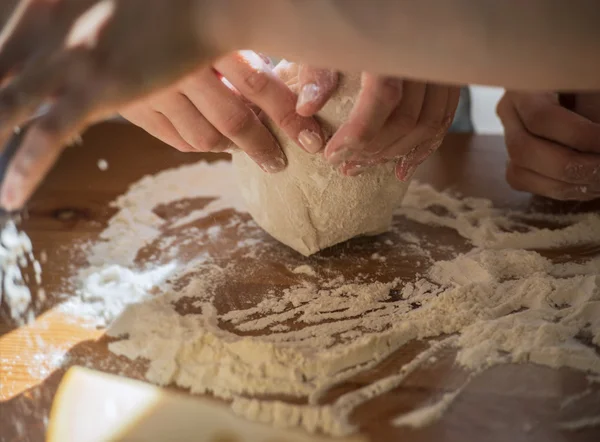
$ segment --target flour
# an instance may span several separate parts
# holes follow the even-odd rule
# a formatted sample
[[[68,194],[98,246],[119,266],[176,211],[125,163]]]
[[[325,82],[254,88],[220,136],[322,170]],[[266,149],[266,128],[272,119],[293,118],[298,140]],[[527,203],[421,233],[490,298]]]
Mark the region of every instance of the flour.
[[[177,266],[174,262],[145,272],[135,272],[127,268],[116,265],[111,265],[100,268],[93,268],[80,273],[79,277],[83,279],[83,284],[76,292],[76,296],[61,305],[61,311],[71,313],[76,312],[79,317],[87,320],[90,325],[105,327],[113,321],[124,309],[127,305],[140,302],[150,296],[154,288],[164,282]]]
[[[63,348],[57,348],[43,343],[43,345],[38,345],[40,351],[33,356],[33,364],[30,365],[28,371],[29,375],[36,379],[43,380],[49,375],[57,369],[61,368],[68,360],[65,349]]]
[[[115,354],[148,361],[147,380],[159,385],[175,384],[197,394],[209,393],[231,401],[233,411],[247,418],[283,427],[296,426],[333,435],[348,434],[358,430],[350,417],[356,408],[404,384],[408,376],[436,360],[444,349],[456,349],[455,363],[475,375],[495,364],[532,362],[554,368],[567,366],[594,376],[600,375],[600,357],[594,347],[600,345],[600,269],[598,257],[572,262],[545,253],[558,246],[599,245],[600,217],[595,214],[558,216],[500,211],[487,200],[456,197],[413,182],[398,216],[455,230],[471,244],[471,249],[459,254],[439,245],[450,258],[435,261],[426,250],[425,240],[405,232],[397,242],[387,239],[382,244],[393,249],[412,245],[414,256],[423,256],[419,275],[381,280],[358,274],[350,276],[332,268],[325,257],[285,264],[284,275],[298,275],[292,284],[285,279],[265,286],[249,283],[261,275],[262,255],[277,263],[281,247],[262,239],[260,230],[247,218],[231,215],[231,222],[205,228],[182,240],[195,222],[208,222],[215,213],[231,208],[241,211],[232,188],[223,184],[233,180],[230,165],[198,163],[144,178],[114,203],[119,211],[110,221],[99,242],[89,249],[90,268],[78,272],[79,293],[76,309],[100,317],[100,324],[110,323],[108,334],[119,339],[108,346]],[[418,339],[430,346],[393,373],[379,377],[371,383],[322,403],[330,388],[374,368],[399,349]],[[432,423],[460,396],[463,386],[428,404],[392,419],[394,425],[418,427]],[[194,238],[201,251],[188,260],[175,260],[189,238]],[[392,268],[397,264],[381,250],[367,260]],[[231,306],[222,297],[231,284],[238,288],[240,302]],[[150,262],[142,261],[140,252],[152,242],[159,249]],[[191,198],[213,198],[200,209],[184,210]],[[178,216],[159,216],[155,208],[169,205],[181,212]],[[194,312],[180,315],[178,308],[188,302]],[[243,238],[225,242],[227,230]],[[210,252],[210,244],[220,244],[219,250]]]
[[[464,388],[460,388],[452,392],[444,394],[440,400],[430,405],[427,405],[400,416],[393,421],[393,425],[400,427],[422,428],[434,422],[440,418],[462,391]]]
[[[302,265],[293,269],[292,272],[296,274],[303,274],[309,276],[317,276],[316,272],[315,272],[314,268],[308,265]]]
[[[203,162],[165,171],[154,176],[146,176],[133,185],[126,194],[118,198],[111,206],[120,209],[111,219],[109,225],[100,235],[100,240],[87,249],[87,259],[90,267],[78,271],[76,294],[60,307],[62,311],[82,317],[92,326],[104,327],[111,323],[129,304],[139,302],[149,297],[153,290],[168,278],[178,265],[171,260],[160,266],[153,265],[147,272],[141,271],[135,267],[136,257],[140,250],[155,241],[162,241],[162,250],[168,250],[165,254],[170,259],[177,250],[173,245],[175,238],[161,238],[162,229],[174,229],[225,209],[243,207],[235,192],[230,190],[227,174],[231,175],[231,166],[224,161],[209,165]],[[177,201],[191,201],[195,200],[208,201],[202,209],[196,210],[172,224],[167,222],[154,211],[159,205]],[[216,234],[219,228],[215,227],[209,233]],[[198,186],[188,184],[194,181]]]
[[[233,177],[230,164],[225,162],[218,162],[211,165],[202,162],[165,171],[153,176],[144,177],[130,188],[126,193],[110,205],[120,210],[112,219],[108,227],[102,233],[100,237],[102,241],[94,245],[88,256],[88,261],[95,266],[108,262],[125,266],[133,264],[139,250],[160,236],[160,227],[166,227],[163,219],[154,210],[157,206],[174,201],[201,199],[210,201],[202,208],[194,212],[195,219],[213,214],[225,209],[243,209],[243,205],[236,190],[231,185]],[[190,223],[194,219],[187,217],[185,223]],[[114,241],[121,236],[124,241]]]
[[[99,170],[103,171],[107,171],[109,167],[109,163],[104,159],[99,159],[97,163],[97,166]]]
[[[33,301],[31,290],[27,283],[28,276],[23,274],[23,270],[31,264],[34,274],[34,278],[37,285],[41,285],[42,268],[40,264],[34,257],[32,244],[30,239],[25,232],[19,231],[13,221],[8,221],[0,233],[0,306],[6,304],[12,320],[20,325],[33,321],[33,313],[31,309]],[[43,302],[45,295],[42,289],[38,287],[38,302]]]
[[[594,244],[599,240],[598,227],[600,223],[600,213],[592,213],[565,215],[552,215],[537,213],[527,213],[507,211],[495,208],[489,200],[478,198],[456,198],[449,194],[441,194],[428,185],[419,185],[412,188],[405,198],[403,206],[397,212],[412,220],[422,223],[448,227],[453,229],[476,246],[491,249],[546,249],[564,246],[573,246],[581,244]],[[537,228],[536,223],[546,223],[551,227]],[[444,214],[438,214],[440,208],[443,209]]]

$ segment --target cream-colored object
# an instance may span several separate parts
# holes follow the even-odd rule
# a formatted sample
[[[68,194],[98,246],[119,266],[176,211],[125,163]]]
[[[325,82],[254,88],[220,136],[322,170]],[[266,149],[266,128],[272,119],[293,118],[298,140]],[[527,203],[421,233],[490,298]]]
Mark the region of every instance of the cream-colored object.
[[[47,440],[52,442],[157,441],[225,441],[248,442],[272,441],[295,442],[321,442],[331,440],[249,422],[234,415],[226,405],[219,404],[215,401],[175,393],[138,381],[74,366],[68,371],[59,388],[52,407]],[[363,439],[355,438],[345,440],[359,441]]]
[[[263,172],[245,153],[238,151],[233,154],[233,163],[236,168],[242,194],[248,210],[256,222],[276,239],[307,256],[356,236],[379,234],[389,229],[392,220],[393,210],[400,204],[408,185],[398,181],[395,176],[393,162],[371,168],[358,177],[345,177],[325,161],[323,154],[308,154],[271,122],[266,123],[278,140],[288,159],[288,167],[282,173],[270,174]],[[337,92],[318,115],[327,136],[331,135],[348,117],[360,87],[360,75],[347,75],[342,77]],[[284,63],[277,67],[278,73],[294,91],[297,83],[297,65]]]

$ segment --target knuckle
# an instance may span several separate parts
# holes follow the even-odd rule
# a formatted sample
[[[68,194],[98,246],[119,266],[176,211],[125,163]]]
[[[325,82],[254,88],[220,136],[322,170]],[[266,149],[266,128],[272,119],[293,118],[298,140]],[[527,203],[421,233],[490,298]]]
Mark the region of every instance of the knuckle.
[[[293,108],[285,111],[277,118],[276,123],[279,127],[285,130],[295,126],[296,123],[300,117]]]
[[[384,101],[395,103],[399,101],[402,97],[403,92],[402,81],[394,78],[384,78],[379,85],[380,99]]]
[[[354,135],[353,137],[357,143],[362,144],[366,144],[370,142],[375,138],[376,134],[372,126],[364,122],[355,122],[352,127],[352,131]]]
[[[577,154],[569,154],[563,162],[564,166],[563,171],[563,179],[568,182],[579,184],[580,183],[593,183],[600,182],[600,164],[590,164],[583,162],[579,159]]]
[[[538,134],[544,131],[544,129],[548,120],[548,114],[546,110],[543,106],[533,105],[531,106],[526,106],[522,111],[521,116],[525,125],[529,131]]]
[[[216,132],[208,132],[201,135],[195,135],[191,141],[192,146],[199,151],[204,152],[211,152],[221,150],[220,148],[223,144],[223,136]]]
[[[418,115],[406,112],[398,115],[396,124],[399,131],[403,133],[409,133],[417,127],[418,123]]]
[[[246,132],[252,124],[253,120],[252,112],[248,109],[249,110],[238,110],[232,113],[223,121],[222,130],[225,135],[229,138],[236,137]]]
[[[445,130],[443,122],[436,119],[427,119],[422,121],[421,125],[424,131],[425,137],[428,139],[433,138],[437,138],[441,136]]]
[[[529,135],[525,131],[521,130],[516,130],[514,131],[507,131],[505,135],[505,143],[507,148],[507,152],[512,161],[519,163],[523,162],[523,156],[527,154],[527,150],[526,147],[529,141]]]
[[[265,91],[271,81],[271,77],[267,72],[258,70],[253,70],[246,75],[245,75],[243,80],[247,90],[247,93],[254,95],[259,95]]]
[[[172,146],[174,148],[180,152],[184,153],[188,153],[193,151],[193,149],[191,147],[186,144],[182,143],[173,143]]]

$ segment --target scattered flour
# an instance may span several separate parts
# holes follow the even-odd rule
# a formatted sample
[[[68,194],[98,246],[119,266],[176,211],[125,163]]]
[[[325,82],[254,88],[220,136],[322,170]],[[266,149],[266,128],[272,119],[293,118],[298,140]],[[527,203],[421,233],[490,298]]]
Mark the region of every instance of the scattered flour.
[[[109,167],[109,163],[104,159],[99,159],[97,163],[97,167],[102,171],[107,171]]]
[[[35,378],[42,380],[57,369],[62,367],[67,361],[66,350],[63,348],[58,348],[46,344],[39,346],[40,351],[35,354],[33,358],[33,364],[29,365],[29,375]]]
[[[31,290],[26,281],[27,275],[23,275],[23,270],[31,264],[34,274],[34,278],[38,288],[41,283],[42,268],[39,262],[34,258],[31,240],[25,232],[19,231],[13,221],[7,221],[0,234],[0,306],[6,304],[12,320],[19,324],[29,323],[34,319],[32,307],[33,300]],[[43,302],[45,295],[40,287],[38,293],[38,301]]]
[[[490,200],[479,198],[458,198],[446,193],[439,193],[431,186],[418,184],[411,188],[398,212],[409,219],[422,223],[448,227],[453,229],[476,246],[491,249],[546,249],[564,246],[573,246],[581,244],[597,244],[599,239],[598,228],[600,224],[600,213],[591,213],[564,215],[551,215],[539,213],[527,213],[506,211],[494,207]],[[536,228],[536,223],[548,224],[552,227]],[[436,209],[443,209],[441,214]]]
[[[302,265],[293,269],[293,273],[296,274],[303,274],[309,276],[317,276],[317,274],[313,267],[312,267],[308,265]]]
[[[99,268],[94,267],[80,273],[79,277],[83,279],[81,287],[76,291],[76,295],[61,305],[61,311],[69,313],[76,313],[78,317],[85,319],[90,325],[105,327],[113,321],[124,309],[127,305],[140,302],[150,296],[154,288],[164,282],[176,267],[176,263],[172,263],[144,272],[135,272],[127,268],[116,265],[110,265]]]
[[[427,405],[400,416],[393,420],[393,424],[396,426],[403,426],[415,428],[422,428],[434,422],[439,419],[457,397],[462,392],[463,388],[460,388],[454,391],[444,394],[440,400],[430,405]]]
[[[144,178],[113,204],[120,209],[89,253],[90,268],[80,271],[77,310],[100,317],[101,324],[110,324],[109,335],[120,339],[110,344],[110,350],[119,355],[148,360],[147,380],[160,385],[175,384],[198,394],[209,393],[231,401],[233,411],[251,419],[283,427],[296,426],[337,436],[358,430],[349,418],[355,408],[402,385],[410,374],[435,360],[443,349],[457,348],[456,363],[475,375],[494,364],[532,362],[554,368],[566,366],[600,376],[600,269],[598,256],[575,262],[552,259],[543,252],[560,246],[599,245],[600,214],[556,216],[501,211],[484,199],[458,198],[417,183],[412,184],[398,215],[415,221],[453,229],[472,244],[472,250],[438,262],[427,257],[421,273],[409,281],[398,278],[386,282],[344,277],[316,264],[296,266],[291,273],[316,277],[291,286],[274,285],[263,293],[254,294],[252,304],[219,310],[219,291],[241,275],[254,274],[247,261],[228,260],[223,250],[218,261],[210,256],[140,270],[136,257],[141,250],[173,227],[181,228],[229,207],[243,211],[236,198],[231,168],[227,163],[197,163]],[[412,340],[429,340],[430,346],[396,372],[323,404],[321,400],[332,387],[372,368]],[[420,427],[438,419],[465,387],[445,394],[440,400],[393,419],[393,425]],[[157,216],[156,207],[196,198],[212,198],[202,209],[185,213],[174,221]],[[253,251],[245,256],[253,262],[268,245],[251,238],[230,245],[232,255],[245,246]],[[224,233],[220,227],[197,236],[211,242]],[[257,227],[239,220],[229,227],[248,233]],[[178,305],[193,299],[194,313],[179,314]],[[419,249],[420,239],[406,233],[401,238]],[[166,239],[161,254],[169,254],[175,244]],[[585,424],[596,424],[595,417],[588,417]],[[383,251],[372,259],[385,258]],[[387,258],[387,268],[395,264]]]
[[[225,209],[231,208],[244,210],[235,187],[226,179],[233,180],[230,163],[224,162],[211,163],[213,164],[201,163],[183,166],[165,171],[153,176],[146,176],[132,186],[127,192],[112,203],[112,207],[118,208],[119,212],[112,218],[108,227],[102,233],[100,239],[104,240],[95,244],[89,254],[88,261],[93,265],[116,264],[126,266],[133,263],[139,250],[159,237],[161,233],[160,229],[164,224],[164,220],[153,210],[159,205],[181,200],[202,199],[210,199],[209,203],[194,213],[195,219],[202,218]],[[192,222],[194,218],[186,218],[185,223]],[[123,237],[123,241],[115,240]]]

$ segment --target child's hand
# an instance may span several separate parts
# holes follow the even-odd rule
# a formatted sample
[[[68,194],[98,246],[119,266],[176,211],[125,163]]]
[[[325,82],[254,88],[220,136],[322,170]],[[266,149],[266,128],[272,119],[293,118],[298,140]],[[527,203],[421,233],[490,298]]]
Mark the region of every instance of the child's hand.
[[[323,135],[317,122],[312,117],[302,117],[296,113],[296,95],[273,72],[269,61],[251,51],[239,51],[220,59],[210,68],[204,68],[187,77],[174,86],[135,103],[121,112],[124,117],[176,149],[187,152],[220,152],[234,144],[246,152],[265,172],[277,172],[285,169],[286,159],[276,140],[256,115],[262,111],[281,127],[300,147],[313,154],[323,148]]]

